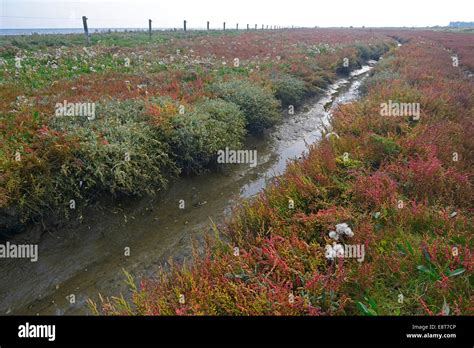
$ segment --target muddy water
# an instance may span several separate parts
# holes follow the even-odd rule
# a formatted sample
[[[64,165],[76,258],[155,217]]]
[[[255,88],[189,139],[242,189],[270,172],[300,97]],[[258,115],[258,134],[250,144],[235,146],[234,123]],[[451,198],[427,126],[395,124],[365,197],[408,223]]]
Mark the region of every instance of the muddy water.
[[[245,164],[228,166],[223,171],[210,173],[198,177],[177,179],[168,190],[157,197],[102,205],[86,212],[80,225],[46,233],[39,237],[39,260],[35,263],[25,260],[0,260],[0,314],[38,314],[42,315],[85,314],[89,313],[86,303],[88,298],[97,299],[99,294],[116,295],[127,292],[122,269],[127,269],[137,280],[144,276],[152,277],[156,270],[170,258],[182,261],[190,258],[192,241],[201,240],[206,233],[210,233],[210,221],[221,222],[238,199],[255,195],[276,175],[283,173],[288,160],[302,155],[307,149],[306,145],[317,141],[321,135],[321,125],[327,123],[332,108],[339,104],[349,102],[357,98],[360,84],[371,67],[366,66],[353,72],[349,78],[339,80],[328,88],[326,94],[319,99],[310,101],[295,115],[285,117],[285,121],[263,137],[246,139],[245,149],[256,149],[258,154],[258,165],[253,168]],[[16,236],[15,243],[29,239],[31,235]],[[185,200],[185,209],[179,209],[179,200]],[[75,304],[68,300],[69,295],[75,295]],[[130,255],[126,256],[126,250],[130,250]]]

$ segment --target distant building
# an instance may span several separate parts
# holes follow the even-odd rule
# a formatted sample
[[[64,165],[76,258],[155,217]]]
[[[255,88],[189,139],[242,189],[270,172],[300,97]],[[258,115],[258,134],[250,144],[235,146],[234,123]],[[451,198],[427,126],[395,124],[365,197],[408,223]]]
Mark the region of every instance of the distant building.
[[[464,28],[469,27],[474,27],[474,22],[450,22],[449,27],[460,27]]]

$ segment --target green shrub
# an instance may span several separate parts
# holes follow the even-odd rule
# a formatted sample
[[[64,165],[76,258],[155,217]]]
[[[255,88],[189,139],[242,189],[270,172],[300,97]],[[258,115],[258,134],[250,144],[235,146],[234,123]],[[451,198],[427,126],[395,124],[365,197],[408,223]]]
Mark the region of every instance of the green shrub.
[[[376,60],[384,53],[388,50],[390,46],[389,45],[385,43],[380,43],[382,44],[372,44],[368,45],[364,44],[356,44],[355,47],[357,49],[359,58],[364,61],[371,60]]]
[[[369,60],[371,56],[371,52],[370,48],[366,45],[360,44],[356,44],[355,46],[358,52],[359,57],[363,60]]]
[[[371,134],[371,139],[376,145],[380,147],[383,153],[390,156],[391,155],[395,155],[399,153],[400,151],[400,146],[393,140],[389,138],[383,137],[376,134]]]
[[[58,211],[61,206],[66,209],[66,200],[62,197],[67,197],[68,202],[76,196],[70,194],[71,186],[64,196],[60,186],[58,191],[52,177],[62,176],[62,163],[72,163],[71,147],[67,146],[64,137],[53,135],[40,139],[35,145],[35,155],[25,152],[20,146],[21,161],[16,161],[7,157],[1,157],[0,172],[5,174],[0,176],[3,190],[3,198],[0,203],[0,229],[13,229],[33,218],[39,216],[48,211],[54,213]],[[65,181],[71,179],[65,177]]]
[[[304,82],[297,78],[293,77],[289,75],[283,75],[272,79],[272,83],[275,88],[275,95],[277,99],[281,101],[282,105],[286,106],[291,105],[296,106],[300,105],[307,92],[307,89]]]
[[[280,104],[269,90],[245,80],[234,80],[227,82],[221,82],[213,84],[210,88],[213,93],[224,100],[237,104],[243,112],[245,116],[247,124],[247,128],[250,132],[257,133],[262,131],[266,128],[270,127],[277,123],[281,118],[281,114],[279,111]]]
[[[177,169],[170,158],[168,145],[162,141],[160,129],[150,126],[144,113],[144,103],[140,101],[129,101],[125,102],[112,102],[97,105],[95,119],[89,120],[85,117],[52,117],[32,141],[31,147],[35,151],[23,153],[21,162],[3,159],[1,165],[6,174],[4,178],[6,190],[0,191],[0,203],[6,207],[0,210],[0,225],[6,228],[14,227],[17,222],[23,222],[43,216],[62,218],[69,216],[71,212],[80,212],[95,195],[103,193],[140,195],[153,193],[165,186],[169,177],[178,173]],[[72,200],[75,206],[73,211],[71,205]]]
[[[236,104],[219,99],[205,100],[197,104],[194,110],[189,113],[182,115],[177,115],[171,119],[172,129],[168,135],[171,148],[178,166],[186,173],[199,173],[207,165],[217,157],[217,152],[227,147],[235,149],[241,147],[241,142],[245,134],[245,118],[242,112]]]
[[[383,85],[389,85],[393,83],[393,81],[400,79],[400,74],[392,69],[394,68],[388,66],[388,64],[392,64],[394,58],[390,57],[383,60],[374,70],[374,74],[369,77],[370,78],[365,79],[360,88],[361,95],[367,95],[370,89],[376,87],[378,84]]]
[[[153,193],[166,185],[168,177],[177,172],[174,164],[168,155],[169,149],[166,143],[161,140],[160,130],[149,125],[144,114],[144,101],[127,101],[125,102],[112,102],[97,105],[96,118],[90,121],[84,118],[55,117],[52,121],[54,128],[65,131],[77,139],[78,144],[73,151],[76,165],[72,169],[63,163],[61,171],[68,177],[74,175],[76,183],[81,180],[83,190],[140,195]],[[53,178],[56,182],[54,186],[71,185],[74,183],[64,183],[69,180],[61,175]],[[68,187],[63,187],[64,192],[69,192]]]
[[[5,58],[14,58],[17,54],[19,50],[17,47],[9,45],[5,45],[7,46],[0,46],[0,57]]]

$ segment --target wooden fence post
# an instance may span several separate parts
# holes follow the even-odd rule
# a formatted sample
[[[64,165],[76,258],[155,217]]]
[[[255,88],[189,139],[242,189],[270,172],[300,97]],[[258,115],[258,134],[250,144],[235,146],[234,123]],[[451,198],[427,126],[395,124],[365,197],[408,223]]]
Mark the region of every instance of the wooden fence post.
[[[226,22],[223,22],[223,29],[225,32],[226,28]]]
[[[88,30],[87,19],[89,19],[85,16],[82,17],[84,30],[85,37],[85,41],[86,45],[89,45],[90,43],[90,39]]]
[[[207,31],[211,30],[210,29],[210,23],[211,22],[207,21]]]
[[[149,38],[151,41],[152,29],[152,21],[153,20],[149,19]]]
[[[184,20],[184,26],[183,26],[185,33],[187,30],[187,22],[188,21]]]

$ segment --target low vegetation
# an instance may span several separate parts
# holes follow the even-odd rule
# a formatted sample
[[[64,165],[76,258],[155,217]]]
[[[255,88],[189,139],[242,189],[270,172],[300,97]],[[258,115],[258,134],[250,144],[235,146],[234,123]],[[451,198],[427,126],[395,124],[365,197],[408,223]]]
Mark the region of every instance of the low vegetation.
[[[180,265],[172,264],[171,269],[158,274],[155,279],[143,279],[138,288],[130,277],[132,296],[130,301],[119,298],[104,298],[101,304],[90,304],[95,313],[119,315],[473,315],[472,279],[473,215],[473,99],[472,81],[462,69],[451,64],[451,53],[430,38],[411,37],[408,43],[384,57],[367,86],[367,95],[358,102],[342,106],[333,113],[330,131],[338,135],[328,135],[312,146],[303,159],[290,164],[285,174],[253,200],[243,202],[227,223],[216,227],[216,238],[208,240],[204,253],[195,253],[192,264]],[[389,102],[418,102],[421,106],[421,116],[418,120],[411,116],[381,116],[381,104]],[[336,247],[335,239],[342,246],[355,245],[366,251],[363,257],[335,257],[327,252],[327,245]]]
[[[299,106],[304,96],[317,93],[336,77],[344,58],[350,59],[350,67],[358,67],[366,58],[354,44],[354,38],[372,54],[378,56],[396,44],[392,38],[377,32],[337,30],[320,30],[317,35],[311,30],[211,33],[204,32],[180,33],[154,33],[150,41],[145,33],[108,33],[92,35],[92,46],[82,47],[83,35],[38,35],[0,38],[0,131],[2,142],[0,153],[0,228],[15,231],[31,221],[47,223],[49,219],[80,218],[82,210],[100,194],[127,195],[153,194],[162,189],[177,175],[202,173],[215,163],[217,151],[229,147],[240,148],[245,133],[259,133],[282,120],[282,106]],[[58,103],[62,105],[87,103],[96,105],[94,117],[56,115]]]

